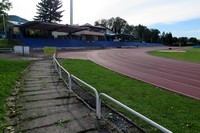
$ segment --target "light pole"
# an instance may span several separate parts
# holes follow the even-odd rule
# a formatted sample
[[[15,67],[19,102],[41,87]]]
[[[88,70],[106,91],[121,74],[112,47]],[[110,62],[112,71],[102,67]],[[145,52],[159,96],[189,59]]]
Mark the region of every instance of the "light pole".
[[[3,13],[3,24],[5,37],[6,37],[6,31],[5,18]]]
[[[70,25],[73,25],[73,0],[70,0]]]

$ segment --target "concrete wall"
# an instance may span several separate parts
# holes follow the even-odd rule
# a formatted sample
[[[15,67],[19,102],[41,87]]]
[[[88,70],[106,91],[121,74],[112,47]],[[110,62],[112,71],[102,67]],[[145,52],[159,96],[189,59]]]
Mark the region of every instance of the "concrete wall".
[[[30,50],[28,46],[14,46],[14,53],[21,54],[29,54],[30,52]]]

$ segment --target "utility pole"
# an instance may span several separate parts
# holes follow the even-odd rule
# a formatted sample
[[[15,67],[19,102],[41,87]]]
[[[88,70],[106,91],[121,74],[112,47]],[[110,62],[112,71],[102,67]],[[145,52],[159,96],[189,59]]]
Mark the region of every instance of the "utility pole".
[[[4,13],[3,16],[3,24],[5,37],[7,36],[6,33],[6,27]]]
[[[73,25],[73,0],[70,0],[70,25]]]

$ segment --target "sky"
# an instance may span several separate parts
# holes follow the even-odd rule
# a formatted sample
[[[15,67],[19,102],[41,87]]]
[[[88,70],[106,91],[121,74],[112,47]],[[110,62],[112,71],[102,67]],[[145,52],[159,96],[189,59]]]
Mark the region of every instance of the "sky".
[[[172,32],[173,36],[180,37],[184,36],[189,37],[195,37],[200,39],[200,0],[73,0],[74,6],[74,18],[73,23],[81,25],[87,23],[94,24],[95,21],[103,18],[108,19],[112,17],[120,17],[124,19],[131,25],[137,25],[141,24],[146,26],[149,28],[154,28],[158,29],[162,32]],[[13,8],[7,13],[10,15],[17,15],[28,20],[32,21],[36,13],[36,5],[42,0],[8,0],[12,2]],[[63,15],[61,24],[70,24],[70,0],[60,0],[63,2],[63,6],[61,10],[65,10],[62,15]]]

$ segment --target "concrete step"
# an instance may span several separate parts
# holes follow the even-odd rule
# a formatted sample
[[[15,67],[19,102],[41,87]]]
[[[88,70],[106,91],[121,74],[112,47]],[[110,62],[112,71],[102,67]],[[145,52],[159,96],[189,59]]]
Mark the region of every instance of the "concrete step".
[[[21,114],[17,116],[17,123],[18,123],[15,127],[15,132],[38,133],[76,133],[74,132],[84,133],[88,132],[95,133],[105,133],[114,132],[117,130],[109,130],[113,128],[108,129],[106,123],[101,121],[97,120],[94,110],[92,110],[87,106],[73,93],[70,94],[64,82],[60,79],[58,74],[55,70],[52,65],[52,60],[42,60],[40,61],[36,61],[32,63],[27,72],[24,76],[24,81],[20,91],[21,91],[17,106],[21,112]]]

